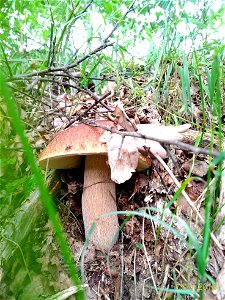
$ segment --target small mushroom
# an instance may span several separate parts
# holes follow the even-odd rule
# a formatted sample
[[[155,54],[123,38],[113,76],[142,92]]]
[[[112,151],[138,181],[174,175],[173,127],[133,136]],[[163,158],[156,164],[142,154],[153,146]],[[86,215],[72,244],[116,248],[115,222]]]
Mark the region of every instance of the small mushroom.
[[[105,131],[99,127],[95,127],[83,124],[76,124],[58,133],[55,137],[42,152],[39,158],[39,162],[40,166],[52,169],[61,169],[74,168],[78,167],[81,162],[82,156],[86,156],[85,160],[84,183],[82,199],[82,211],[86,238],[92,223],[96,221],[96,225],[90,237],[94,245],[103,250],[109,250],[116,240],[119,230],[118,218],[116,214],[101,218],[98,218],[104,214],[117,211],[116,200],[116,194],[115,183],[111,180],[110,169],[107,163],[107,149],[106,144],[99,142],[100,137]],[[150,161],[140,155],[140,164],[143,169],[149,167]],[[111,127],[114,125],[111,121],[102,120],[97,123]]]

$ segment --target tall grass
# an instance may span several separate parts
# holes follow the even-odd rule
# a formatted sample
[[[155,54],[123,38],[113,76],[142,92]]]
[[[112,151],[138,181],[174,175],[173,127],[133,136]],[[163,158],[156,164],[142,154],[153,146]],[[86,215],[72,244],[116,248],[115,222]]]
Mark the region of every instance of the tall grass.
[[[50,195],[44,182],[43,177],[41,171],[37,165],[37,163],[31,147],[26,136],[23,124],[21,120],[14,100],[6,84],[3,79],[3,76],[1,76],[0,81],[0,97],[2,97],[3,101],[7,108],[8,116],[12,126],[19,137],[23,148],[25,158],[27,161],[34,180],[35,184],[38,189],[40,194],[40,198],[42,201],[54,228],[59,245],[66,265],[69,273],[74,283],[79,289],[77,293],[77,299],[84,299],[84,294],[79,277],[78,271],[69,247],[59,218],[53,201]],[[4,201],[8,201],[11,197],[14,202],[13,195],[5,195]]]

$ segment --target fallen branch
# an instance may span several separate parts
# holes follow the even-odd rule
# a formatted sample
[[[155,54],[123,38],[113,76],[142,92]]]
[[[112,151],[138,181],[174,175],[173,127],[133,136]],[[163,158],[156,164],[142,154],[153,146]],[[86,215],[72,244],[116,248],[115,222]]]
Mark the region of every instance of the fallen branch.
[[[144,135],[136,132],[120,131],[114,128],[99,124],[97,122],[93,121],[82,120],[82,122],[88,125],[96,127],[99,127],[107,131],[121,135],[122,137],[129,136],[148,140],[152,140],[162,144],[169,144],[174,145],[180,148],[181,149],[190,151],[196,154],[200,154],[211,155],[215,157],[221,156],[221,152],[214,150],[209,150],[204,148],[193,146],[189,144],[183,142],[177,141],[170,141],[168,137],[168,139],[157,138],[154,136],[148,135]],[[184,140],[194,141],[199,134],[199,132],[194,132],[197,134],[193,135],[193,130],[190,130],[190,132],[188,135],[189,130],[188,129],[186,133],[181,133],[182,135],[184,134]]]
[[[97,103],[101,103],[102,106],[106,108],[109,112],[113,112],[113,110],[107,105],[103,102],[101,101],[109,95],[109,93],[106,94],[101,97],[99,97],[88,89],[85,89],[80,87],[76,85],[71,84],[48,78],[44,78],[40,77],[41,78],[37,78],[39,82],[40,81],[45,82],[49,82],[60,85],[61,86],[73,88],[80,92],[82,92],[89,95],[94,101],[95,99],[95,105],[92,106],[92,107],[96,105]],[[30,78],[26,80],[34,80]],[[75,122],[75,120],[72,121]]]

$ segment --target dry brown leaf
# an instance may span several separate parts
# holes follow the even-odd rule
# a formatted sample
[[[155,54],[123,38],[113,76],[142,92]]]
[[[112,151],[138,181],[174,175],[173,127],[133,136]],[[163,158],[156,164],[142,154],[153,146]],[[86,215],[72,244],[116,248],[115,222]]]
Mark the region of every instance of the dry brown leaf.
[[[193,202],[194,204],[195,202],[203,192],[205,187],[205,183],[203,181],[199,181],[197,182],[193,180],[191,180],[185,189],[185,191]],[[180,200],[178,201],[179,205],[179,209],[186,215],[190,217],[193,212],[192,208],[190,206],[186,200],[184,196],[181,196]]]
[[[126,113],[123,107],[123,104],[119,101],[118,100],[116,107],[114,111],[114,114],[116,118],[116,122],[124,129],[129,132],[136,131],[137,129],[136,124],[130,119],[129,118]]]
[[[140,173],[137,177],[135,183],[134,191],[137,193],[145,193],[148,186],[149,181],[149,177],[147,175]]]
[[[203,300],[217,300],[216,296],[210,291],[209,290],[204,292]]]
[[[193,211],[189,204],[183,195],[181,197],[180,195],[178,202],[177,201],[179,209],[181,212],[187,216],[191,216],[192,211]]]
[[[102,95],[107,94],[105,93],[110,92],[110,95],[106,97],[106,99],[113,98],[115,95],[116,86],[116,82],[111,82],[109,81],[102,89]]]
[[[208,166],[207,162],[198,160],[195,160],[194,165],[193,164],[193,160],[190,160],[186,162],[180,167],[184,170],[188,172],[190,171],[190,169],[192,170],[191,173],[196,176],[202,177],[206,175],[208,171]]]
[[[73,114],[77,113],[82,110],[82,109],[84,105],[82,104],[77,103],[79,104],[75,105],[74,105],[71,111],[71,115],[75,115]]]
[[[159,124],[159,122],[161,118],[158,111],[155,106],[156,105],[149,104],[148,105],[140,107],[137,112],[137,114],[142,123],[153,124]]]
[[[177,126],[167,126],[156,124],[138,124],[137,126],[138,132],[144,135],[155,138],[159,138],[164,139],[170,141],[180,141],[184,138],[183,137],[180,133],[182,133],[188,130],[191,126],[191,124],[185,124]]]
[[[162,176],[164,184],[167,186],[170,186],[173,182],[172,178],[170,177],[168,173],[164,173]]]
[[[131,178],[132,175],[136,170],[138,163],[138,159],[139,155],[138,148],[145,146],[150,147],[150,151],[155,154],[157,154],[162,158],[166,158],[167,154],[164,148],[157,142],[145,139],[138,138],[127,136],[124,139],[121,135],[109,132],[106,132],[101,136],[100,141],[107,144],[108,154],[108,159],[111,170],[111,179],[117,183],[122,183]],[[187,130],[190,126],[188,124],[176,127],[172,126],[164,126],[149,124],[138,124],[138,132],[141,131],[141,133],[150,136],[167,138],[168,141],[172,141],[182,139],[180,132]],[[121,116],[121,120],[127,125],[123,112],[122,112]],[[118,108],[120,111],[120,106]]]
[[[52,123],[53,124],[53,128],[57,131],[61,129],[66,123],[67,121],[68,123],[68,118],[64,117],[58,117],[54,118],[54,119]]]
[[[196,120],[200,122],[202,121],[202,111],[193,103],[192,102],[192,107],[193,115]]]
[[[138,163],[138,155],[139,157],[138,149],[135,142],[133,137],[126,136],[123,140],[122,135],[116,134],[111,134],[111,136],[107,143],[108,153],[108,160],[111,170],[111,179],[119,184],[124,182],[129,179],[136,170]]]
[[[169,141],[167,142],[179,141],[183,139],[182,135],[180,133],[184,132],[189,129],[191,125],[190,124],[186,124],[178,126],[166,126],[155,124],[137,124],[138,132],[139,133],[146,136],[155,138],[159,138]],[[154,154],[158,154],[161,158],[166,158],[167,156],[166,150],[160,145],[160,143],[147,139],[139,139],[138,142],[138,147],[140,147],[145,146],[150,148],[150,152]]]
[[[197,182],[193,180],[191,180],[187,185],[186,189],[185,190],[188,195],[191,199],[192,201],[196,201],[201,194],[203,193],[205,186],[205,182],[203,181],[197,181]]]

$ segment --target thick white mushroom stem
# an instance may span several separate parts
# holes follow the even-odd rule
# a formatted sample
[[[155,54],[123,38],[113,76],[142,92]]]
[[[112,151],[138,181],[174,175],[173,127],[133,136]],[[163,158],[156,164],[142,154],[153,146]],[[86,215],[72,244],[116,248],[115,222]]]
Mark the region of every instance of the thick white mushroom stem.
[[[91,226],[93,222],[96,222],[95,228],[90,237],[90,239],[97,248],[103,250],[108,251],[112,247],[116,240],[119,228],[118,219],[117,215],[99,218],[103,214],[117,211],[115,184],[111,179],[110,174],[110,169],[106,161],[108,157],[101,155],[92,155],[86,156],[84,176],[84,186],[82,198],[82,211],[86,238],[87,238]]]

